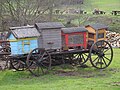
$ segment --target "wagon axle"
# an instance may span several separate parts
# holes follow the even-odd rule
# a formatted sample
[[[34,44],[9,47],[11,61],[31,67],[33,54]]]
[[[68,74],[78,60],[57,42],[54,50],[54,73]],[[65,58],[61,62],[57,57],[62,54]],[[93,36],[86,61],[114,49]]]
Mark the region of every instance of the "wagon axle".
[[[102,52],[101,52],[97,55],[101,58],[104,57],[105,54]]]

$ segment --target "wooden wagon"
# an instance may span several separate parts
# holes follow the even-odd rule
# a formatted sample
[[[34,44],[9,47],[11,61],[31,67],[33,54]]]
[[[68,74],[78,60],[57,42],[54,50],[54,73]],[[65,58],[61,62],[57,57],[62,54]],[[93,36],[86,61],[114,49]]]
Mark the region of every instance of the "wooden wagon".
[[[113,56],[113,52],[112,48],[108,42],[106,41],[105,40],[105,33],[104,28],[97,28],[89,26],[90,25],[83,27],[77,27],[65,28],[63,24],[59,22],[47,22],[43,23],[37,23],[33,26],[13,27],[12,26],[11,31],[8,38],[10,42],[11,48],[11,63],[14,69],[19,70],[24,70],[24,68],[29,70],[33,75],[38,76],[42,74],[47,70],[49,70],[52,65],[56,65],[64,63],[68,63],[73,64],[77,66],[83,65],[90,59],[91,64],[96,68],[101,69],[103,69],[109,66],[112,60]],[[93,32],[92,35],[93,38],[91,39],[91,32]],[[91,40],[93,40],[92,45],[90,41]],[[90,28],[90,32],[89,30]],[[88,46],[89,44],[89,48]]]

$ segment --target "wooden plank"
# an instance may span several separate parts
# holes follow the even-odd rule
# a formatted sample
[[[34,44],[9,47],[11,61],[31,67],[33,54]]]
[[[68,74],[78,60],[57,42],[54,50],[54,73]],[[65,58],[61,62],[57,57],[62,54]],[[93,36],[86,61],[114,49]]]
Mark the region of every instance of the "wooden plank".
[[[89,49],[83,49],[81,50],[75,50],[67,51],[55,52],[51,52],[50,55],[64,55],[71,54],[84,53],[89,53]]]
[[[12,53],[6,52],[0,52],[0,56],[6,55],[10,55]]]

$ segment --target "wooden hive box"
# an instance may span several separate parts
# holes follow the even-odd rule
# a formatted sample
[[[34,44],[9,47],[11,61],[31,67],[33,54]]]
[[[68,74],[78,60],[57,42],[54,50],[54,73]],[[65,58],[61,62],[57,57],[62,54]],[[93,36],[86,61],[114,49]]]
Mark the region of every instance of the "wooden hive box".
[[[102,24],[97,24],[99,23],[95,24],[87,25],[85,27],[88,31],[88,47],[89,47],[94,43],[97,41],[102,40],[106,40],[106,31],[108,27]]]
[[[86,49],[87,43],[87,30],[85,28],[81,27],[73,27],[69,28],[63,28],[62,31],[62,47],[65,48],[76,48],[77,47]]]
[[[61,41],[61,28],[65,27],[62,23],[58,22],[47,22],[43,23],[36,23],[35,26],[38,30],[40,32],[41,36],[40,36],[38,41],[39,45],[40,48],[51,49],[61,49],[62,46]]]
[[[40,35],[40,34],[34,26],[23,26],[19,27],[10,27],[10,31],[7,38],[10,42],[11,52],[12,55],[26,54],[30,52],[32,50],[38,47],[38,43],[37,40]]]

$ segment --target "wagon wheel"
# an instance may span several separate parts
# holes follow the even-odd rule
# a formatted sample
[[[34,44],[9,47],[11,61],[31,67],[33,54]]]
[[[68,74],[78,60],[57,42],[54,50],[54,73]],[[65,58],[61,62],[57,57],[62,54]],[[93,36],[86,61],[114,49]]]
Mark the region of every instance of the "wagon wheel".
[[[12,58],[14,59],[10,59],[10,64],[12,68],[18,71],[23,71],[25,68],[25,63],[23,61],[16,59]]]
[[[83,52],[85,53],[76,54],[76,56],[74,57],[76,57],[78,61],[80,66],[83,66],[88,60],[89,53],[87,52]]]
[[[90,61],[92,65],[96,68],[101,69],[103,69],[109,66],[110,65],[113,58],[113,51],[111,46],[107,41],[101,40],[99,41],[98,41],[92,45],[92,46],[89,53],[90,53]]]
[[[50,68],[51,66],[51,58],[49,54],[46,50],[39,48],[35,48],[37,49],[32,50],[28,56],[27,57],[27,61],[26,62],[28,70],[34,75],[37,76],[39,76],[46,73]]]
[[[87,52],[83,52],[85,53],[78,53],[74,54],[70,57],[69,58],[76,66],[76,64],[82,66],[88,61],[88,59],[89,53]]]
[[[4,47],[3,48],[3,52],[7,52],[10,53],[11,52],[11,48],[8,46]]]

